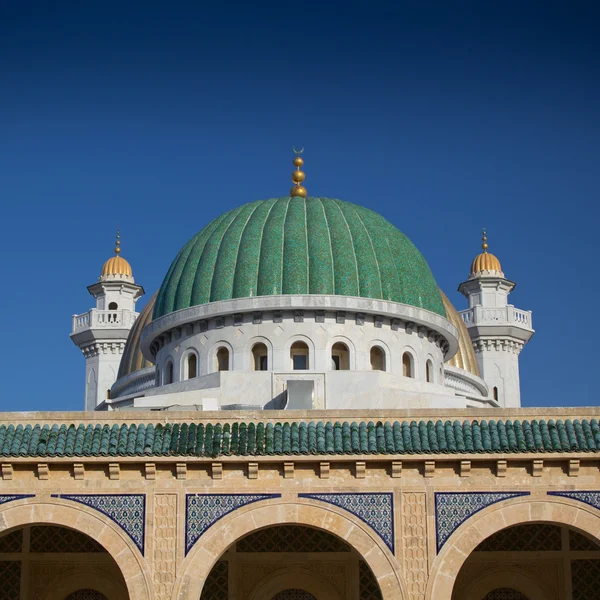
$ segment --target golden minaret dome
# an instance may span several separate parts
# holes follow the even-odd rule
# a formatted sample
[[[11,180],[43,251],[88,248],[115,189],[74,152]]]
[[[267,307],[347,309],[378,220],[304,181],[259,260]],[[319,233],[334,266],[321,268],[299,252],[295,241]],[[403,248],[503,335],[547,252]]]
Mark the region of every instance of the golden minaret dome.
[[[301,184],[305,179],[305,173],[301,169],[304,162],[300,155],[304,149],[297,151],[294,146],[293,150],[297,156],[293,159],[293,163],[296,169],[292,174],[292,181],[294,184],[290,191],[290,197],[296,197],[294,196],[305,198],[307,197],[307,189]]]
[[[104,263],[100,279],[104,280],[108,278],[124,278],[133,279],[132,269],[127,260],[120,256],[120,231],[117,229],[116,241],[114,250],[115,256],[111,257]]]
[[[499,259],[494,255],[488,252],[488,247],[486,229],[482,229],[482,245],[481,245],[483,252],[475,257],[471,265],[470,275],[473,276],[483,272],[497,272],[502,275],[502,268]]]

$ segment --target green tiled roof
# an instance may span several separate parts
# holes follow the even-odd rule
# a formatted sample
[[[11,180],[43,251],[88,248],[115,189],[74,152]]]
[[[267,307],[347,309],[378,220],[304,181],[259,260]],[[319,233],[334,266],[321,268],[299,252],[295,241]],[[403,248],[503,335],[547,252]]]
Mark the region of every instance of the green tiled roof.
[[[318,198],[282,197],[243,205],[220,216],[209,224],[186,244],[173,262],[159,291],[153,315],[154,319],[178,310],[210,302],[249,297],[285,294],[341,295],[393,301],[419,307],[446,316],[440,293],[425,259],[405,235],[379,214],[363,207],[336,199]]]
[[[0,425],[0,457],[33,457],[194,456],[198,457],[235,456],[392,454],[403,455],[469,453],[570,452],[597,452],[600,448],[600,426],[597,419],[583,420],[452,421],[352,422],[307,422],[208,424],[186,423],[164,424],[82,425]]]

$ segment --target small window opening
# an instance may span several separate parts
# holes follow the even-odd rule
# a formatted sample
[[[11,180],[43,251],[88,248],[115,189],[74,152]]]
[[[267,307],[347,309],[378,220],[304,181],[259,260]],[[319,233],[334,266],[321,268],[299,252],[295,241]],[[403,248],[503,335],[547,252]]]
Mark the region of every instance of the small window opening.
[[[432,363],[429,359],[426,364],[426,378],[427,382],[433,383],[434,378],[433,371],[433,365]]]
[[[411,378],[415,377],[414,376],[413,367],[413,363],[411,355],[408,352],[404,352],[402,359],[403,371],[403,376]]]
[[[173,364],[170,360],[166,365],[164,379],[165,379],[164,384],[168,384],[173,383]]]
[[[385,354],[382,348],[378,346],[373,346],[370,351],[370,358],[371,370],[386,371]]]
[[[349,370],[349,350],[345,343],[338,342],[333,345],[332,350],[332,364],[331,366],[332,370]]]
[[[216,355],[217,369],[219,371],[229,371],[229,352],[228,348],[224,347],[220,347],[217,351]]]
[[[111,310],[117,310],[118,308],[118,304],[115,302],[110,302],[108,306],[108,309]]]
[[[304,342],[299,341],[293,343],[291,347],[290,351],[292,366],[293,370],[307,370],[309,367],[309,350],[307,344]]]
[[[264,371],[268,370],[268,351],[267,346],[263,343],[256,343],[252,348],[254,370],[259,371]]]
[[[107,400],[110,399],[110,389],[107,389],[106,394],[106,398]]]
[[[493,389],[493,397],[495,401],[498,401],[498,395],[499,397],[498,391],[498,387],[494,386]]]
[[[192,379],[197,377],[197,357],[195,353],[190,353],[187,359],[187,379]]]

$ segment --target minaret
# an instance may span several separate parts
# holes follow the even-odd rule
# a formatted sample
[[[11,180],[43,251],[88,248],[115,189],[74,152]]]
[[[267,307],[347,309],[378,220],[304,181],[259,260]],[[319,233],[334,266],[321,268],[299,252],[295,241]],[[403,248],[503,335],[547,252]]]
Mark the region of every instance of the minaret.
[[[86,359],[85,410],[95,410],[97,406],[109,397],[109,390],[116,380],[120,361],[129,332],[138,315],[135,311],[135,303],[144,293],[143,287],[135,284],[130,264],[120,256],[120,234],[117,230],[115,255],[105,262],[99,281],[87,287],[90,293],[96,300],[96,307],[83,314],[73,316],[71,339],[81,350]]]
[[[520,310],[508,303],[508,296],[517,284],[505,278],[499,259],[489,252],[485,228],[482,237],[482,252],[472,262],[469,279],[459,285],[458,290],[468,298],[469,308],[460,312],[469,332],[472,341],[482,377],[489,387],[490,395],[502,407],[512,408],[520,406],[519,354],[533,334],[531,311]]]

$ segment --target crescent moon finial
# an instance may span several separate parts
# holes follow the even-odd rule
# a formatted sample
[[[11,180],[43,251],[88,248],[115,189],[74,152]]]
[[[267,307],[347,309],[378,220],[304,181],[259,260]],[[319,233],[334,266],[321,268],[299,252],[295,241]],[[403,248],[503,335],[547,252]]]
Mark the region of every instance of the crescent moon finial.
[[[300,150],[296,150],[296,148],[297,147],[293,146],[293,152],[298,155],[302,154],[304,150],[304,148],[303,146]]]

